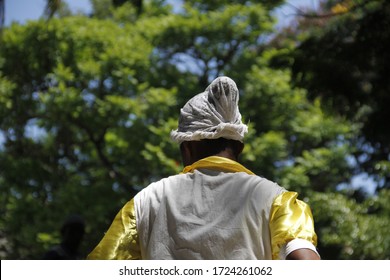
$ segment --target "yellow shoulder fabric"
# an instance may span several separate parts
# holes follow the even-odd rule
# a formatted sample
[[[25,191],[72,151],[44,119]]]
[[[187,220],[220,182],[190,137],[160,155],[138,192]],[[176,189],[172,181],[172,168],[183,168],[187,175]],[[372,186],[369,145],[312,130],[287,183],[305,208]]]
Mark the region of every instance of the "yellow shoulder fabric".
[[[88,255],[87,259],[92,260],[134,260],[141,259],[141,254],[136,226],[136,220],[134,206],[134,200],[132,199],[124,205],[124,206],[116,216],[109,229],[103,238],[93,251]]]
[[[285,244],[292,240],[297,238],[306,240],[310,242],[315,246],[317,245],[317,236],[314,230],[314,223],[310,207],[304,202],[297,199],[298,194],[295,192],[284,192],[275,198],[271,209],[270,218],[270,230],[272,246],[272,255],[273,259],[278,259],[280,248]]]

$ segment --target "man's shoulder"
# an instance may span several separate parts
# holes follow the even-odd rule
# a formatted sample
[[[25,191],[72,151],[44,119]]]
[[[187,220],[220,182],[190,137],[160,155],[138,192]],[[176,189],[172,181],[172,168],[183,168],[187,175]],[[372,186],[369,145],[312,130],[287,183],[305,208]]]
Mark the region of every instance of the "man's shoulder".
[[[157,191],[155,190],[160,190],[162,186],[175,182],[187,176],[184,174],[176,174],[166,177],[162,178],[153,182],[152,182],[144,188],[138,192],[137,196],[148,193],[153,192]]]
[[[183,180],[189,175],[185,174],[179,173],[181,174],[177,174],[165,177],[155,181],[149,184],[145,189],[148,188],[154,188],[159,187],[162,185],[167,184],[178,181]]]
[[[245,180],[250,182],[253,184],[261,186],[272,187],[270,188],[275,187],[279,188],[280,186],[276,182],[272,180],[267,178],[260,175],[252,174],[247,174],[243,172],[237,172],[239,173],[235,173],[235,176],[242,178],[242,180]]]
[[[263,177],[259,175],[251,175],[243,173],[236,173],[236,178],[235,180],[237,185],[239,185],[241,189],[246,189],[246,191],[251,193],[255,197],[266,197],[272,200],[277,196],[282,193],[286,191],[286,189],[278,184],[278,183],[267,178]]]

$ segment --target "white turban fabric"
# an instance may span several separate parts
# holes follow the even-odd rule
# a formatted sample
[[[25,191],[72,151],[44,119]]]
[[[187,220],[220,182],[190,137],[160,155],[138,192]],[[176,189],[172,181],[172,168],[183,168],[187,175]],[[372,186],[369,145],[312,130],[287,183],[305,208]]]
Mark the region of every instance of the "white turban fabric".
[[[248,132],[248,127],[242,123],[241,116],[238,106],[239,96],[239,92],[235,82],[228,77],[223,76],[217,78],[208,86],[204,92],[198,94],[188,101],[180,111],[180,115],[178,129],[171,132],[171,139],[179,143],[186,141],[196,141],[204,139],[212,139],[223,138],[235,140],[243,142],[244,134]]]

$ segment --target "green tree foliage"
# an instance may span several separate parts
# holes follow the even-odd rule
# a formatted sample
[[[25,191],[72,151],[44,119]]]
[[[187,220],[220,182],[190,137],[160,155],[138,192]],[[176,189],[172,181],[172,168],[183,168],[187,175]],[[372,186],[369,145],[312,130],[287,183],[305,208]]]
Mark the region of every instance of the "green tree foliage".
[[[316,218],[316,225],[318,237],[320,239],[319,248],[322,258],[327,259],[334,259],[336,255],[338,259],[389,259],[390,245],[390,241],[388,234],[390,218],[389,211],[389,190],[385,189],[381,191],[379,196],[366,199],[363,203],[356,203],[356,200],[351,199],[339,193],[313,193],[308,201],[312,208],[313,214]]]
[[[18,244],[29,246],[40,241],[38,235],[52,225],[46,221],[61,221],[62,214],[81,211],[89,222],[98,222],[105,219],[110,220],[117,209],[117,203],[107,208],[107,215],[93,217],[93,213],[102,213],[100,209],[106,204],[101,198],[124,202],[136,193],[137,187],[144,186],[152,176],[176,173],[176,161],[161,159],[163,163],[157,171],[145,163],[156,159],[147,157],[151,152],[145,147],[145,143],[156,143],[156,136],[150,132],[154,126],[160,127],[160,123],[167,118],[169,107],[175,105],[175,89],[155,88],[147,84],[146,79],[152,46],[131,28],[122,28],[113,22],[74,17],[60,20],[33,22],[26,26],[14,25],[3,33],[1,52],[2,61],[1,68],[2,77],[0,84],[1,130],[5,141],[2,145],[1,160],[2,198],[6,201],[2,211],[7,219],[17,220],[6,228],[7,237],[23,229],[23,234],[15,236],[13,241],[17,250],[27,250]],[[27,252],[13,251],[15,257],[40,258],[40,253],[33,250]],[[162,127],[170,124],[165,122]],[[96,236],[94,242],[100,237]]]
[[[5,0],[1,0],[0,3],[0,32],[3,27],[5,19]]]
[[[366,172],[375,179],[379,187],[390,188],[390,171],[388,162],[390,158],[390,134],[386,123],[390,118],[388,107],[390,103],[390,83],[388,78],[390,71],[389,65],[390,31],[390,2],[382,0],[350,0],[348,1],[326,1],[323,6],[323,10],[314,19],[319,27],[308,27],[311,21],[306,20],[303,26],[306,31],[305,39],[295,51],[295,60],[293,66],[295,81],[298,86],[307,88],[312,98],[320,97],[327,110],[340,113],[352,121],[361,125],[361,132],[355,139],[356,150],[354,155],[357,166],[356,172]],[[320,14],[327,15],[326,20]]]
[[[321,110],[319,101],[312,103],[308,102],[305,89],[291,89],[290,74],[288,70],[273,70],[263,62],[259,61],[249,73],[242,102],[245,114],[252,125],[252,132],[247,142],[250,149],[244,156],[250,167],[266,177],[276,179],[284,186],[305,193],[307,189],[313,189],[317,191],[334,190],[338,183],[343,182],[350,176],[350,168],[345,159],[349,149],[346,145],[345,139],[341,141],[340,136],[347,137],[353,134],[354,129],[350,124],[342,119],[329,116]],[[263,57],[268,57],[269,53],[265,53]]]
[[[176,127],[179,109],[188,98],[202,91],[216,75],[228,75],[236,80],[241,92],[241,112],[250,129],[241,161],[256,173],[275,181],[293,191],[298,191],[312,206],[320,239],[319,247],[327,258],[387,258],[390,243],[385,231],[388,218],[387,192],[359,203],[336,189],[339,184],[348,182],[354,168],[347,159],[355,150],[351,143],[359,128],[348,119],[323,110],[322,100],[318,98],[309,99],[310,91],[292,87],[291,72],[288,66],[278,70],[270,66],[287,51],[275,49],[268,39],[275,22],[269,12],[282,1],[186,1],[176,10],[165,1],[142,1],[141,13],[132,1],[115,5],[108,0],[93,0],[93,17],[74,16],[29,22],[25,25],[14,24],[3,31],[0,47],[0,213],[0,251],[3,258],[39,259],[50,246],[59,241],[59,226],[68,213],[78,213],[85,217],[87,225],[87,237],[81,250],[87,254],[99,240],[122,205],[150,182],[179,172],[181,168],[179,148],[169,140],[169,132]]]
[[[356,191],[350,190],[343,194],[314,194],[309,196],[314,198],[313,206],[320,238],[320,248],[325,258],[359,259],[388,259],[390,255],[389,240],[386,233],[389,229],[387,207],[384,203],[374,211],[370,205],[377,205],[378,201],[386,201],[389,192],[380,189],[389,188],[389,142],[386,121],[389,117],[386,107],[389,103],[388,63],[386,59],[389,40],[389,33],[387,27],[389,23],[389,2],[370,0],[333,1],[323,1],[319,11],[299,11],[299,23],[295,29],[291,28],[274,42],[280,49],[282,45],[281,55],[275,57],[272,62],[272,66],[283,67],[291,65],[293,76],[292,82],[295,86],[307,89],[309,100],[321,100],[321,108],[333,115],[343,116],[354,124],[356,133],[348,140],[352,153],[349,161],[352,165],[354,174],[365,174],[376,181],[377,196],[367,198],[364,192],[364,182],[357,186],[363,188]],[[325,208],[327,199],[330,202],[335,201],[330,208]]]

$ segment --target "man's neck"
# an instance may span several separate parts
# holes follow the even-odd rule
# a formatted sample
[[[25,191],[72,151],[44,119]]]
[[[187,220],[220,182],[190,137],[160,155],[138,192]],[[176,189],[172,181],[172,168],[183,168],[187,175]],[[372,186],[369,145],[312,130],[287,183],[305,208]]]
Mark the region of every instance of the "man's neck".
[[[229,151],[231,150],[223,150],[225,151],[221,151],[221,152],[214,155],[215,156],[223,157],[226,158],[236,161],[238,161],[238,159],[233,155],[234,154]]]

